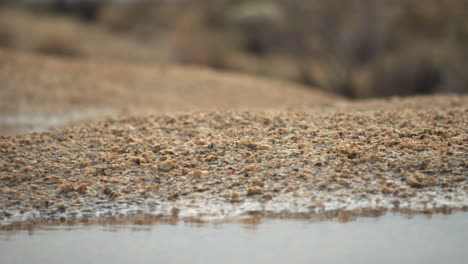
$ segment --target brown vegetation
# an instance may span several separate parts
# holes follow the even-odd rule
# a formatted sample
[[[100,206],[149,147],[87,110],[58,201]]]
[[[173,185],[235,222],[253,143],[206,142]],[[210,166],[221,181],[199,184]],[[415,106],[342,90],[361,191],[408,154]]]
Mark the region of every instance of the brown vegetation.
[[[147,63],[163,63],[167,61],[164,48],[156,49],[124,37],[117,36],[109,32],[104,28],[97,25],[85,24],[66,17],[40,13],[27,12],[24,10],[6,8],[0,10],[0,47],[13,51],[24,51],[49,55],[80,58],[89,60],[106,61],[111,61]]]
[[[369,97],[444,92],[468,92],[468,79],[466,69],[468,30],[468,0],[439,1],[431,0],[423,2],[412,0],[385,1],[359,0],[350,1],[330,0],[307,1],[301,0],[240,1],[196,0],[177,4],[145,2],[131,6],[115,4],[102,8],[101,23],[116,31],[126,33],[144,41],[172,36],[175,49],[173,55],[180,63],[199,64],[217,68],[241,71],[297,81],[352,97]]]
[[[468,91],[467,57],[468,33],[468,0],[453,0],[445,1],[427,0],[423,4],[415,0],[384,1],[358,0],[347,1],[333,0],[266,0],[244,1],[214,0],[192,0],[188,1],[138,1],[131,3],[113,3],[101,4],[95,11],[95,23],[84,23],[64,17],[56,17],[56,7],[52,8],[54,15],[44,12],[47,8],[35,8],[36,14],[27,14],[9,9],[2,10],[1,16],[6,24],[2,27],[0,22],[0,44],[11,48],[36,51],[43,53],[97,59],[142,62],[166,62],[206,66],[224,70],[237,71],[280,79],[291,80],[350,97],[355,98]]]

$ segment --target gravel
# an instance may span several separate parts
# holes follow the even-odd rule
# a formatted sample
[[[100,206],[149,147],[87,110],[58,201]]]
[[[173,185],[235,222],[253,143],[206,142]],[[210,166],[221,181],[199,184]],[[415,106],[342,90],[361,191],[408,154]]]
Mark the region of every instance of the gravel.
[[[300,105],[286,111],[196,111],[120,117],[56,130],[0,138],[0,223],[4,225],[27,220],[65,220],[147,213],[155,215],[176,215],[181,218],[226,218],[239,216],[251,212],[266,212],[317,213],[335,210],[386,209],[396,208],[422,211],[468,207],[468,96],[436,95],[403,99],[339,102],[326,110],[316,107]]]

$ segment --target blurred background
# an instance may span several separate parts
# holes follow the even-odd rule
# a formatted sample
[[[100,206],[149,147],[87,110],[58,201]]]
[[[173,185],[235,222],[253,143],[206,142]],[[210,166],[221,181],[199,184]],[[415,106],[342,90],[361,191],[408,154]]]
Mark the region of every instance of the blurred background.
[[[196,65],[224,71],[241,72],[259,76],[296,82],[352,98],[385,97],[389,96],[454,92],[459,93],[468,92],[468,0],[245,0],[156,0],[152,1],[132,0],[99,1],[85,0],[0,0],[0,48],[7,50],[17,50],[84,60],[98,60],[136,63]]]

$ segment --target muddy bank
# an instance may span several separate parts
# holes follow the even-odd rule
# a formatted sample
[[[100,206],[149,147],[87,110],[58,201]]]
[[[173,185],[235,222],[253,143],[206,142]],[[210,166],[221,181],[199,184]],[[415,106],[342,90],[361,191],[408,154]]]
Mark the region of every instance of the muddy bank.
[[[356,111],[323,111],[310,109],[304,112],[195,112],[180,114],[126,117],[53,131],[0,138],[0,179],[0,217],[3,224],[11,221],[86,218],[145,213],[191,217],[209,216],[230,217],[253,211],[308,213],[331,210],[350,210],[375,208],[425,210],[441,208],[463,208],[468,206],[467,134],[468,120],[468,97],[435,96],[383,102],[374,110],[373,103],[355,103]]]

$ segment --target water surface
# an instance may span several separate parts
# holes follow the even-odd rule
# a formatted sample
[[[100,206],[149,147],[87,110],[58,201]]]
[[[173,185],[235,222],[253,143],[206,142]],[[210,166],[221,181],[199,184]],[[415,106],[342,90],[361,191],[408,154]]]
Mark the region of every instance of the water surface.
[[[109,225],[45,226],[29,230],[5,231],[0,232],[0,255],[4,264],[15,263],[190,263],[374,263],[466,263],[468,256],[466,248],[468,241],[468,213],[461,212],[450,215],[439,214],[430,216],[416,215],[410,218],[394,213],[379,218],[361,217],[355,221],[344,223],[339,221],[295,220],[256,218],[236,223],[208,224],[190,223],[178,221],[154,225],[136,224]]]

